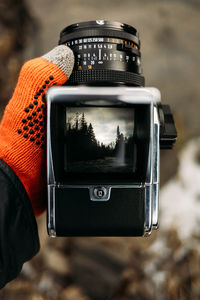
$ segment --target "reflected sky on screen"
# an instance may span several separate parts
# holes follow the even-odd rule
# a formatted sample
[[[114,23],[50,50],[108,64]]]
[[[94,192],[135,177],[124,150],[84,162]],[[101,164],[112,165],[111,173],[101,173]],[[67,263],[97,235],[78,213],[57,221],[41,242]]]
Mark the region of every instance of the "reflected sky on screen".
[[[103,107],[87,108],[80,107],[78,108],[67,108],[66,122],[68,123],[70,121],[72,124],[72,126],[75,125],[76,114],[78,113],[79,119],[80,120],[83,113],[84,113],[85,119],[88,125],[91,123],[97,140],[101,143],[101,142],[107,145],[112,142],[115,142],[117,133],[117,126],[119,126],[120,131],[124,136],[129,137],[133,135],[134,123],[134,108],[107,108]]]

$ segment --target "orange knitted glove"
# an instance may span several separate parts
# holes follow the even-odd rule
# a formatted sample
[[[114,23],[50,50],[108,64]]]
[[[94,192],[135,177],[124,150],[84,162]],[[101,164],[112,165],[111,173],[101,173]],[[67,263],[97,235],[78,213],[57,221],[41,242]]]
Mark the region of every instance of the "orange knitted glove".
[[[46,125],[45,127],[46,112],[45,93],[50,86],[57,85],[61,85],[65,83],[71,74],[74,64],[74,57],[72,51],[66,46],[62,45],[57,47],[42,57],[31,60],[25,63],[22,68],[19,77],[14,93],[5,110],[3,118],[0,124],[0,158],[8,164],[19,178],[23,184],[30,199],[35,215],[39,215],[44,211],[46,203],[46,154],[45,150],[46,140]]]

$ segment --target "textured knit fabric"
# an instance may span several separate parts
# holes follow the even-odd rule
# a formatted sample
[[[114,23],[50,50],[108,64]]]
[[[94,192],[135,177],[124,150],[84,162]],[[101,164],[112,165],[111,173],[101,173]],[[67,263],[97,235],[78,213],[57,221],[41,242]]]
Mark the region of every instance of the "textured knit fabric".
[[[46,159],[45,155],[46,135],[46,99],[45,94],[48,88],[55,85],[61,85],[66,82],[73,68],[73,52],[67,47],[62,45],[55,48],[53,52],[51,51],[49,55],[31,60],[25,63],[21,70],[16,88],[13,95],[6,108],[4,114],[0,127],[0,158],[6,162],[12,169],[21,181],[25,188],[31,202],[35,215],[39,215],[44,211],[46,203]]]

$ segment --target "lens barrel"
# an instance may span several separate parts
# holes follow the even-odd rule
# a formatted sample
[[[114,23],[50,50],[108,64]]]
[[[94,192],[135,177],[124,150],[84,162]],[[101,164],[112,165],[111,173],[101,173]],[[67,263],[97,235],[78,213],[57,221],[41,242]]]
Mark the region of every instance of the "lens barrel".
[[[108,85],[119,84],[135,86],[144,86],[144,77],[142,76],[141,63],[140,42],[137,30],[131,26],[117,22],[112,22],[102,20],[83,22],[68,26],[61,31],[60,36],[59,44],[65,44],[73,50],[75,57],[75,67],[67,84],[70,85],[86,84],[99,85]]]

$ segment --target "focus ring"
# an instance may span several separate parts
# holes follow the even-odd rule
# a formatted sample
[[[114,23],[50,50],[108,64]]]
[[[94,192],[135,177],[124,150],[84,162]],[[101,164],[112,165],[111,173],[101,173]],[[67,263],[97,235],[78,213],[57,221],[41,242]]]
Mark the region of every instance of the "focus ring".
[[[136,86],[144,86],[145,82],[144,77],[135,73],[123,71],[114,70],[98,69],[96,70],[91,70],[73,71],[68,82],[68,84],[84,84],[92,82],[102,82],[119,83],[123,83],[130,84]]]
[[[79,38],[102,36],[103,37],[108,37],[122,39],[127,39],[133,41],[140,47],[140,42],[138,38],[138,37],[124,31],[111,30],[101,29],[83,29],[76,32],[70,33],[61,33],[59,44],[62,44],[68,41],[73,40]]]

